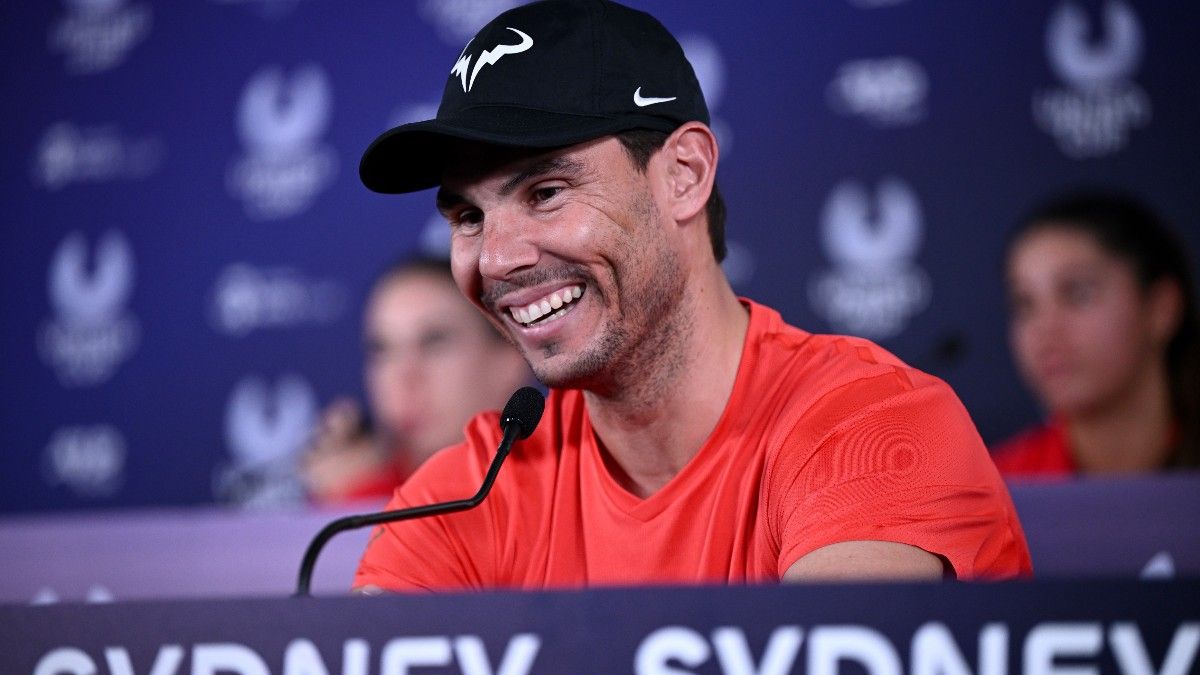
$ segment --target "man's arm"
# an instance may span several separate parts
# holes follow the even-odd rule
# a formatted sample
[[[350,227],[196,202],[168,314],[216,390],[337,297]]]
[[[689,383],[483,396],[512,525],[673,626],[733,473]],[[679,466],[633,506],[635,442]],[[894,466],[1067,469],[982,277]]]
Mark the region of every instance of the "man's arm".
[[[899,543],[880,541],[845,541],[824,546],[805,555],[792,564],[783,576],[782,582],[841,581],[913,581],[938,580],[953,575],[952,570],[937,556],[917,547]]]

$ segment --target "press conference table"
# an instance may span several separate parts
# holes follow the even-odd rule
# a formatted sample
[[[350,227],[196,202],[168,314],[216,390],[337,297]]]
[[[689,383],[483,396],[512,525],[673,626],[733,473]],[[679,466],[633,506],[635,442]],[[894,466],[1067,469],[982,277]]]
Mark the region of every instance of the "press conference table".
[[[464,595],[352,598],[344,595],[367,532],[335,537],[317,567],[314,598],[288,598],[304,546],[323,523],[346,510],[241,514],[217,509],[8,517],[0,519],[0,673],[58,674],[349,675],[416,673],[838,673],[1093,673],[1200,673],[1200,473],[1148,478],[1011,485],[1039,578],[1018,582],[772,587],[641,588],[533,593],[494,592]]]
[[[188,673],[195,675],[470,673],[847,673],[1080,673],[1105,672],[1194,674],[1198,672],[1197,649],[1200,644],[1200,582],[1194,581],[1061,581],[776,587],[646,588],[529,593],[481,593],[467,595],[154,601],[40,606],[0,606],[0,672],[7,674]],[[1080,670],[1054,670],[1069,663]]]

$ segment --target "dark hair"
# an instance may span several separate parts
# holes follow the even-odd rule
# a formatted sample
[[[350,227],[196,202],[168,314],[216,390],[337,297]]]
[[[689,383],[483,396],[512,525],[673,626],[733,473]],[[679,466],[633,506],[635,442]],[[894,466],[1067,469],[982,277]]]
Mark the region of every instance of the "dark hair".
[[[1048,229],[1067,229],[1087,234],[1108,253],[1128,264],[1144,291],[1160,281],[1173,280],[1180,289],[1182,304],[1179,326],[1166,347],[1166,364],[1173,415],[1178,428],[1168,466],[1200,466],[1200,311],[1186,245],[1149,206],[1136,198],[1111,190],[1088,189],[1075,192],[1047,201],[1028,213],[1009,239],[1005,258],[1009,258],[1015,245],[1028,233]]]
[[[645,129],[632,129],[615,134],[639,171],[645,171],[651,156],[662,147],[669,135],[661,131]],[[725,237],[726,208],[717,185],[714,179],[712,192],[706,204],[706,210],[709,234],[715,259],[719,262],[723,261],[727,252]]]

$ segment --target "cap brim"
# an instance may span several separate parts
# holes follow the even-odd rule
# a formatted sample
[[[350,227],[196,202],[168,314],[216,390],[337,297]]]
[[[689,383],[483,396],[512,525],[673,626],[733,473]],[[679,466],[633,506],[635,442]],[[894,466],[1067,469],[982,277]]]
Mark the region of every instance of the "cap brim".
[[[610,117],[571,115],[534,110],[494,106],[473,108],[467,116],[441,118],[398,126],[378,136],[365,151],[359,166],[360,177],[365,186],[375,192],[391,194],[409,193],[440,185],[447,144],[456,140],[472,141],[500,146],[547,149],[571,145],[629,129],[644,128],[670,132],[680,124],[660,117],[623,114]]]

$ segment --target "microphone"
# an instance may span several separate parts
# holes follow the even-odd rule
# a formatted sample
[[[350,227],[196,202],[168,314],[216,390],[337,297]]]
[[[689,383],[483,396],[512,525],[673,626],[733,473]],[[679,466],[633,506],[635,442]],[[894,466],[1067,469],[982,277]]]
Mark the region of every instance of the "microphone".
[[[503,462],[507,456],[514,441],[526,439],[532,434],[540,420],[544,409],[545,399],[537,389],[527,386],[518,390],[510,397],[501,414],[500,423],[502,437],[493,460],[477,493],[469,498],[396,510],[348,516],[333,521],[324,527],[310,543],[302,559],[295,597],[308,597],[311,578],[317,557],[325,544],[335,535],[343,531],[357,529],[367,526],[463,511],[474,507],[481,503],[489,492]]]

